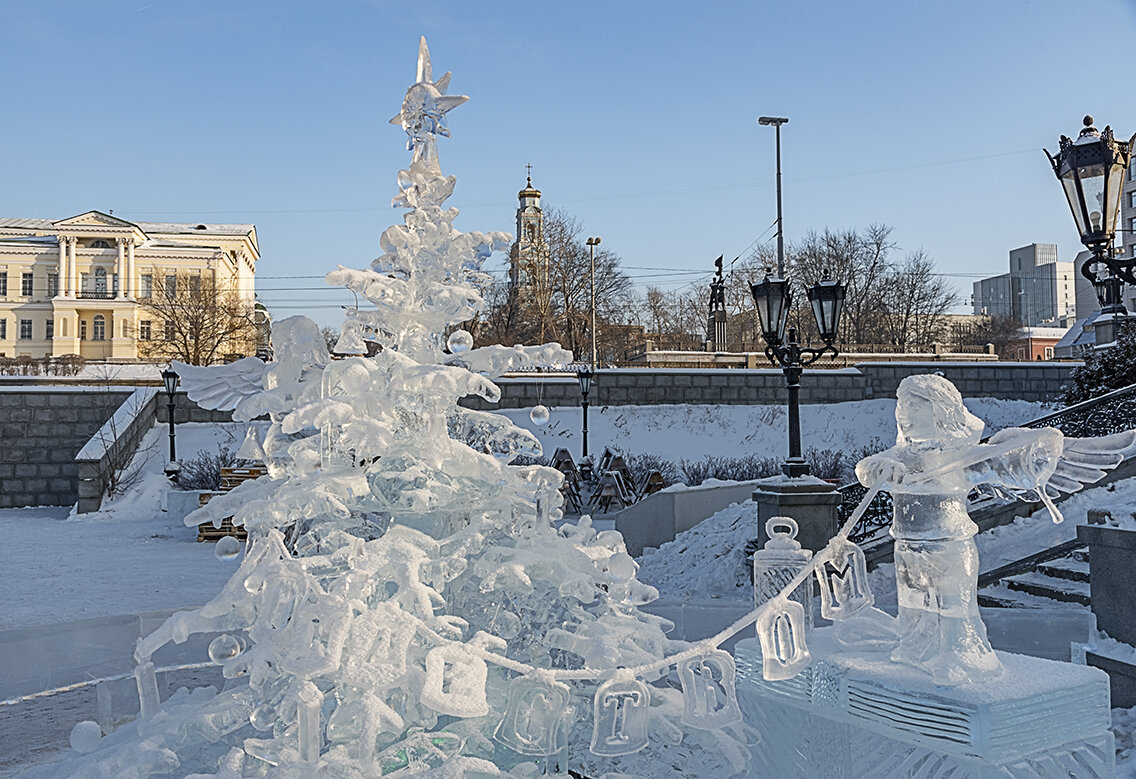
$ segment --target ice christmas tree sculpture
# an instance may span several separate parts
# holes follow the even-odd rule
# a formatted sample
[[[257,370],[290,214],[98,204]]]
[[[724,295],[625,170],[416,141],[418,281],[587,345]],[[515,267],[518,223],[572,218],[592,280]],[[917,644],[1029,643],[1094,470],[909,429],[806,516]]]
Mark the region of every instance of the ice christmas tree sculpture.
[[[462,408],[456,402],[468,394],[498,400],[492,377],[527,364],[567,363],[572,356],[557,346],[472,348],[468,332],[446,330],[477,315],[481,262],[510,241],[506,234],[461,233],[452,228],[457,209],[442,207],[456,183],[440,171],[435,140],[446,132],[444,114],[467,99],[445,95],[450,73],[433,82],[425,40],[421,41],[417,76],[396,119],[408,133],[412,162],[399,176],[395,204],[410,211],[382,235],[383,253],[368,270],[337,269],[326,279],[354,290],[374,307],[348,315],[339,344],[343,351],[360,354],[368,340],[382,347],[373,357],[330,358],[314,322],[297,316],[274,325],[275,362],[246,359],[217,370],[177,366],[190,397],[209,407],[233,409],[237,421],[269,415],[267,429],[254,426],[243,450],[265,460],[269,474],[220,496],[185,520],[188,525],[229,517],[249,530],[249,545],[236,573],[218,595],[201,608],[175,615],[136,647],[140,717],[61,769],[58,775],[137,777],[171,773],[182,776],[367,777],[442,771],[446,776],[531,775],[552,766],[573,766],[596,777],[616,767],[657,766],[727,776],[745,768],[729,656],[708,645],[667,660],[666,621],[637,611],[657,593],[635,579],[636,567],[617,532],[594,532],[588,518],[555,532],[551,521],[560,516],[560,473],[548,467],[509,465],[517,456],[539,454],[537,439],[499,415]],[[221,693],[199,690],[160,702],[152,657],[161,646],[201,632],[219,632],[208,651],[229,681]]]

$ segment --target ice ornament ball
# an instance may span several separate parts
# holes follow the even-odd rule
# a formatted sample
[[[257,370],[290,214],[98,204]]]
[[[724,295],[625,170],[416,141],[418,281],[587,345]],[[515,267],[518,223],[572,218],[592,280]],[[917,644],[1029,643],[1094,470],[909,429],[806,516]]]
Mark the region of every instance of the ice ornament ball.
[[[214,551],[215,556],[219,559],[226,560],[236,558],[241,553],[241,542],[234,536],[222,536],[216,543]]]
[[[473,345],[473,337],[467,330],[456,330],[450,334],[447,340],[447,346],[450,352],[454,354],[462,354],[470,351]]]
[[[535,405],[530,412],[530,419],[535,425],[542,426],[548,423],[550,416],[549,409],[543,405]]]
[[[99,747],[102,737],[101,728],[97,722],[87,720],[77,723],[72,729],[70,735],[70,744],[73,750],[80,754],[90,753]]]
[[[421,41],[416,76],[394,121],[405,130],[412,161],[398,176],[394,204],[406,214],[380,236],[381,255],[366,269],[337,268],[326,279],[356,292],[361,305],[346,312],[335,360],[313,321],[297,316],[272,324],[274,362],[248,358],[216,368],[175,365],[188,396],[205,407],[232,410],[235,420],[269,419],[247,441],[265,463],[267,474],[216,497],[184,520],[188,526],[225,519],[249,532],[231,580],[202,608],[177,613],[136,645],[139,718],[99,741],[92,752],[61,762],[55,776],[326,777],[536,775],[553,752],[580,774],[654,774],[663,761],[679,774],[729,776],[746,771],[745,735],[728,714],[733,669],[711,647],[668,641],[669,623],[636,608],[658,596],[638,579],[619,533],[595,531],[588,516],[554,530],[551,522],[562,515],[561,474],[550,467],[509,465],[513,459],[540,455],[538,439],[501,415],[458,406],[458,399],[475,395],[492,404],[501,397],[494,379],[507,371],[569,363],[573,356],[557,346],[475,348],[461,324],[475,318],[482,301],[483,261],[512,242],[506,233],[459,232],[453,224],[459,212],[446,205],[457,181],[442,173],[436,142],[449,134],[446,115],[466,98],[447,95],[450,73],[435,79],[425,41]],[[162,697],[160,648],[208,634],[208,660],[219,665],[226,684]]]

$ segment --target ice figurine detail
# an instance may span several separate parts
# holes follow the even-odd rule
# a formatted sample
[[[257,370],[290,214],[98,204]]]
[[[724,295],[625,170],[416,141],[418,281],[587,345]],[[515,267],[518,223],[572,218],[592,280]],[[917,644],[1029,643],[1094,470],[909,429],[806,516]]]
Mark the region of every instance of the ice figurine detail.
[[[594,754],[605,756],[619,756],[635,753],[648,745],[648,710],[650,698],[648,686],[642,681],[617,674],[599,686],[594,697],[594,715],[593,734],[590,749]]]
[[[734,660],[726,651],[713,650],[704,655],[687,660],[678,665],[684,701],[683,724],[705,730],[720,728],[742,720],[742,716],[736,697]]]
[[[812,560],[812,551],[803,548],[796,538],[799,529],[796,521],[789,517],[770,517],[765,526],[768,539],[761,549],[755,550],[753,556],[754,590],[755,608],[780,595],[781,590]],[[806,632],[812,625],[812,578],[807,578],[790,594],[790,599],[799,603],[803,606]]]
[[[520,754],[540,756],[552,755],[565,747],[564,718],[570,695],[568,685],[554,680],[533,676],[514,679],[511,683],[505,715],[494,735],[496,740]]]
[[[891,532],[894,539],[898,601],[898,643],[891,653],[892,660],[925,669],[939,685],[954,685],[996,677],[1002,666],[990,646],[977,606],[978,553],[973,538],[978,529],[967,513],[966,496],[977,485],[989,485],[1016,493],[1032,493],[1043,501],[1056,521],[1062,521],[1049,490],[1072,491],[1103,476],[1104,471],[1120,463],[1120,451],[1132,445],[1136,430],[1096,439],[1066,439],[1058,429],[1007,428],[980,443],[984,423],[965,409],[959,391],[947,380],[934,374],[906,377],[897,388],[897,445],[859,462],[855,472],[863,485],[891,491],[895,508]]]

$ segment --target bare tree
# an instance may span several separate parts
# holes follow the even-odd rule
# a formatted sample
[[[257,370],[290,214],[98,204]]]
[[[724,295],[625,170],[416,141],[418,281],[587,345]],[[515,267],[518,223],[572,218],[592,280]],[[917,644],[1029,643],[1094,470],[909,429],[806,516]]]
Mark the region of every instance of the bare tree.
[[[547,208],[544,213],[544,237],[549,253],[549,314],[543,314],[540,309],[545,303],[525,297],[522,289],[510,291],[504,283],[496,283],[483,292],[486,302],[481,320],[477,326],[479,343],[535,343],[543,331],[545,340],[555,340],[581,358],[591,355],[591,265],[589,249],[585,244],[582,225],[578,219],[559,209]],[[611,359],[623,343],[627,325],[636,319],[630,280],[620,269],[618,254],[601,247],[595,251],[595,284],[597,331],[597,344]]]
[[[908,254],[902,264],[887,271],[881,286],[880,329],[884,342],[902,347],[910,345],[925,345],[943,341],[947,334],[947,313],[958,301],[958,294],[935,274],[933,260],[920,248]]]
[[[992,343],[996,354],[1002,355],[1008,353],[1009,348],[1021,342],[1023,338],[1022,332],[1023,324],[1020,319],[1012,316],[987,316],[979,319],[974,326],[964,329],[956,328],[956,341],[961,345],[985,346]]]
[[[242,298],[236,291],[216,282],[212,273],[193,274],[182,272],[170,275],[155,267],[150,274],[150,296],[139,298],[138,304],[143,311],[139,318],[138,331],[140,350],[147,357],[178,360],[193,365],[209,365],[231,357],[249,355],[255,351],[256,331],[253,303]]]

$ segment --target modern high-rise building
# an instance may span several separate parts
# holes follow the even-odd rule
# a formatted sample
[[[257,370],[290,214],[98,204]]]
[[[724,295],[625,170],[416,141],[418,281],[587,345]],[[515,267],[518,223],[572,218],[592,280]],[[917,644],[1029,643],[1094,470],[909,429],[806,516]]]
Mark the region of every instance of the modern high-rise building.
[[[1023,325],[1033,327],[1045,325],[1060,327],[1069,327],[1077,318],[1077,283],[1074,262],[1059,262],[1056,244],[1032,244],[1009,251],[1009,273],[980,280],[973,285],[973,313],[993,316],[1011,316],[1021,321]]]

